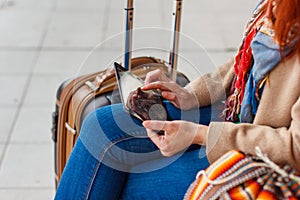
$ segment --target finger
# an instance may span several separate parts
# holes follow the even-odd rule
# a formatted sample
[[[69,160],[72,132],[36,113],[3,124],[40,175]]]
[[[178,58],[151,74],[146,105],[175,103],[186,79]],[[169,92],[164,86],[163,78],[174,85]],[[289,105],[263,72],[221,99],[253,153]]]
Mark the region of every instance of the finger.
[[[161,141],[163,138],[161,137],[164,137],[157,134],[153,130],[149,129],[145,129],[147,130],[147,134],[148,136],[155,145],[159,148],[161,148]]]
[[[150,84],[146,84],[140,88],[143,90],[148,90],[159,89],[163,87],[162,84],[162,82],[160,81],[155,81],[157,82],[148,83]]]
[[[170,101],[175,101],[177,98],[176,94],[175,94],[172,92],[166,91],[162,91],[161,93],[162,97]]]
[[[165,124],[168,122],[166,121],[151,120],[147,120],[143,122],[143,126],[147,129],[156,130],[164,130]]]
[[[163,91],[161,94],[163,98],[167,100],[172,103],[175,107],[180,108],[180,103],[179,105],[177,94],[173,93],[174,92]]]
[[[145,90],[158,89],[162,90],[171,91],[175,89],[174,83],[167,82],[157,81],[155,82],[153,82],[145,85],[140,89]]]
[[[160,69],[155,69],[157,70],[154,70],[150,72],[147,73],[146,77],[144,82],[146,83],[144,84],[148,84],[155,81],[160,80],[160,77],[162,73]]]
[[[156,137],[158,136],[155,131],[154,131],[151,129],[146,128],[147,135],[149,138]]]

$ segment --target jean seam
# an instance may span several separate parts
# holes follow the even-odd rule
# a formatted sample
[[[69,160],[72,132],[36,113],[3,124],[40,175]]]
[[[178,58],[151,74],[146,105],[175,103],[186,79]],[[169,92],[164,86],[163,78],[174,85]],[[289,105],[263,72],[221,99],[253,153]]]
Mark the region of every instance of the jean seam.
[[[87,200],[90,194],[92,187],[93,184],[96,177],[97,172],[99,169],[102,161],[104,157],[106,152],[114,145],[120,142],[135,138],[132,136],[125,136],[127,137],[120,138],[112,141],[107,145],[106,146],[102,151],[99,156],[99,160],[97,164],[94,168],[93,172],[89,185],[87,189],[86,194],[84,199]]]

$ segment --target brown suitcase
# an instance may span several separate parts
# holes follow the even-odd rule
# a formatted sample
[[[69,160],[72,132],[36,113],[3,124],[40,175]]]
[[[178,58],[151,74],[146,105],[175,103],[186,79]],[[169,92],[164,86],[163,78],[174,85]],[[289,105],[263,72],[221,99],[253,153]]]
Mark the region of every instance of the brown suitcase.
[[[113,68],[112,67],[105,70],[81,76],[74,79],[63,82],[57,90],[56,103],[56,108],[52,115],[53,122],[52,131],[52,138],[54,142],[55,174],[56,174],[55,181],[57,186],[60,180],[64,167],[71,152],[78,136],[83,119],[96,108],[115,103],[121,103],[117,88],[116,80]],[[138,76],[144,79],[148,72],[156,69],[160,69],[182,86],[186,85],[189,81],[187,77],[181,73],[174,74],[172,69],[176,69],[179,35],[181,7],[182,0],[176,0],[176,3],[174,15],[174,34],[172,50],[171,49],[169,63],[159,59],[151,57],[143,57],[131,58],[132,29],[133,19],[133,0],[128,0],[126,11],[126,33],[124,66]]]

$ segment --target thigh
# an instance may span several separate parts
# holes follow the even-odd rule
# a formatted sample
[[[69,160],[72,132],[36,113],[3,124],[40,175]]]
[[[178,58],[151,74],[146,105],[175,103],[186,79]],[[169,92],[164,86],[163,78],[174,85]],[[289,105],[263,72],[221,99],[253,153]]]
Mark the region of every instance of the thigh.
[[[132,173],[128,175],[127,181],[124,187],[122,194],[122,199],[170,199],[174,200],[178,199],[182,199],[187,189],[192,182],[195,178],[198,171],[206,168],[209,164],[205,154],[201,154],[202,150],[199,152],[199,149],[184,153],[181,157],[167,166],[163,168],[153,171],[145,173]],[[166,159],[151,161],[140,167],[149,167],[149,165],[155,166],[159,166],[161,162],[165,162],[165,160],[170,158],[164,158]],[[205,152],[205,149],[202,151]]]

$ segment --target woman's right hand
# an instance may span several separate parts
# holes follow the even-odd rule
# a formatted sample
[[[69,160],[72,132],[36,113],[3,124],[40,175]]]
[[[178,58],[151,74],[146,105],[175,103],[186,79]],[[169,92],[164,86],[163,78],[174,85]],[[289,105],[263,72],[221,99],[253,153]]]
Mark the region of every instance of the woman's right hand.
[[[151,71],[146,74],[146,77],[144,82],[145,84],[146,85],[153,82],[158,81],[162,81],[167,82],[171,81],[160,69],[156,69],[156,70]]]
[[[195,95],[190,91],[180,86],[176,83],[168,78],[162,71],[158,69],[148,73],[145,80],[145,85],[140,89],[145,90],[150,90],[155,89],[160,91],[163,98],[164,98],[169,101],[175,106],[183,110],[187,110],[198,106],[198,103]]]

